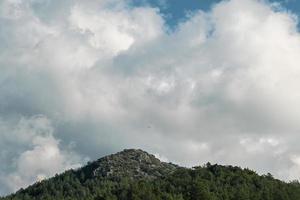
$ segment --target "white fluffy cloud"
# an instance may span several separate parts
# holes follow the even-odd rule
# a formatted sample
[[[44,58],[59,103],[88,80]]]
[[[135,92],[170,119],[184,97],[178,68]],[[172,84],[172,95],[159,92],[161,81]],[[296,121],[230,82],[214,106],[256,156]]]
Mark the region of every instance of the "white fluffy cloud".
[[[1,193],[8,191],[15,191],[21,187],[25,187],[35,182],[51,176],[57,173],[62,172],[67,169],[80,167],[79,166],[86,161],[76,154],[72,152],[72,145],[62,148],[59,144],[59,140],[55,139],[53,135],[53,128],[50,121],[43,116],[34,116],[30,118],[23,118],[16,122],[1,121],[0,133],[1,139],[1,154],[0,159],[1,163],[5,163],[1,168],[0,176],[1,190],[0,188]]]
[[[299,71],[300,35],[297,29],[297,17],[277,5],[257,0],[238,0],[222,1],[206,12],[201,11],[190,13],[186,21],[180,23],[174,31],[170,31],[158,9],[146,6],[140,7],[131,6],[130,1],[40,1],[5,0],[0,2],[0,116],[2,120],[0,132],[1,163],[8,163],[1,167],[0,180],[11,180],[2,193],[8,192],[32,182],[83,162],[81,156],[95,159],[105,154],[132,147],[139,147],[154,153],[165,159],[189,166],[209,161],[224,164],[232,164],[252,168],[262,173],[271,172],[277,177],[287,180],[296,179],[300,177],[300,149],[297,142],[300,138],[298,120],[300,116]],[[33,121],[35,125],[23,126],[24,121]],[[8,168],[13,162],[14,169]],[[76,144],[70,149],[70,144]]]

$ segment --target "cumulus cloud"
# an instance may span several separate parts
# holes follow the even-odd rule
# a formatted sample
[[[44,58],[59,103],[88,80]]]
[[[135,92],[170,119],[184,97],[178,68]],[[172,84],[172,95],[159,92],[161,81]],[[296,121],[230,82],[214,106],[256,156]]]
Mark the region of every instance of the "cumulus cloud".
[[[6,193],[63,170],[84,163],[82,157],[96,158],[125,148],[136,147],[145,149],[164,159],[189,166],[209,161],[252,168],[261,173],[271,172],[277,177],[287,180],[298,179],[300,174],[298,120],[300,115],[298,90],[300,70],[299,66],[300,36],[297,27],[297,17],[277,4],[256,0],[233,0],[220,2],[209,11],[198,11],[189,13],[186,20],[170,31],[158,9],[145,5],[135,6],[129,1],[39,1],[5,0],[0,2],[0,59],[0,139],[1,163],[7,163],[1,167],[0,180],[8,183],[1,193]]]
[[[17,123],[13,123],[6,121],[1,121],[0,133],[1,139],[1,152],[0,161],[5,164],[2,165],[0,175],[1,193],[8,191],[15,191],[20,188],[49,177],[56,173],[62,172],[67,169],[74,168],[78,168],[86,159],[72,152],[72,145],[65,147],[60,147],[58,139],[54,138],[53,133],[54,130],[49,119],[43,116],[34,116],[30,118],[22,118]]]

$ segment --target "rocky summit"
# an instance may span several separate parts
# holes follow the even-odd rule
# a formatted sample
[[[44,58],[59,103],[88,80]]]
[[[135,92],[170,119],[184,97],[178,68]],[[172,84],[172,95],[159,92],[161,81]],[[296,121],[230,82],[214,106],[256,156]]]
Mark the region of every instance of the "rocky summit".
[[[208,163],[203,166],[197,166],[193,168],[187,168],[174,165],[174,164],[162,162],[150,154],[142,150],[127,149],[118,153],[106,156],[88,164],[81,168],[74,170],[69,170],[52,178],[38,182],[28,187],[6,197],[0,198],[0,200],[300,200],[300,183],[297,181],[287,183],[276,179],[270,174],[260,176],[255,172],[251,170],[232,166],[224,166]]]
[[[95,177],[106,177],[115,178],[126,177],[134,179],[138,179],[145,178],[152,179],[168,175],[175,170],[178,166],[171,163],[162,162],[154,156],[142,150],[138,149],[126,149],[122,151],[112,155],[106,156],[92,163],[89,163],[83,170],[91,172],[90,176]]]

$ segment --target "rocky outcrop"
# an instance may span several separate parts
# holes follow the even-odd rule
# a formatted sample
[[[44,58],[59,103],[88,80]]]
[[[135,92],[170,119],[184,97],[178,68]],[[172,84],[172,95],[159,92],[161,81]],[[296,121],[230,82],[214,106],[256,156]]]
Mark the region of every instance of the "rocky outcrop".
[[[114,178],[127,177],[133,179],[145,178],[152,179],[165,176],[173,172],[177,167],[176,165],[169,163],[162,162],[153,155],[149,154],[145,151],[133,149],[127,149],[118,153],[107,156],[100,159],[90,164],[86,167],[90,168],[91,175],[95,177],[109,177]]]

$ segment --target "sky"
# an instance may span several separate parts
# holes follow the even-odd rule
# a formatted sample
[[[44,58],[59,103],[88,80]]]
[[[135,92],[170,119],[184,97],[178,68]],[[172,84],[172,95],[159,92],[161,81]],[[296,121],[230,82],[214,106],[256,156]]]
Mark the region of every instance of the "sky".
[[[94,159],[129,148],[140,148],[154,154],[163,161],[168,161],[188,167],[205,164],[207,162],[251,168],[261,174],[271,173],[277,178],[288,181],[300,178],[300,127],[299,123],[300,113],[300,61],[299,4],[295,1],[233,0],[220,1],[104,0],[1,0],[0,5],[0,189],[0,194],[4,195],[70,168],[77,168]]]

